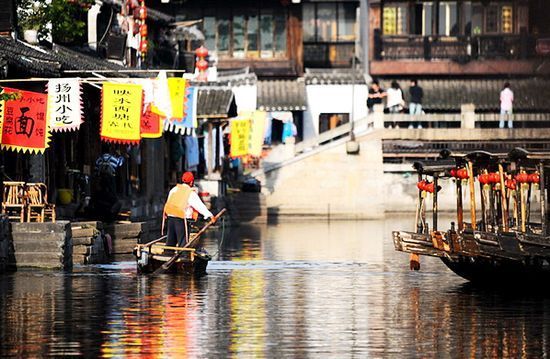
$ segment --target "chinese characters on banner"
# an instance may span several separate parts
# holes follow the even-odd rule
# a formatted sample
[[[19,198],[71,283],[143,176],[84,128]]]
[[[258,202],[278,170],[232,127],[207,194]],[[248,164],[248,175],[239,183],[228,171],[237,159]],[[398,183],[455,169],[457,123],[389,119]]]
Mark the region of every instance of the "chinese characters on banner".
[[[255,156],[261,156],[262,152],[262,148],[264,137],[265,128],[266,112],[264,111],[254,111],[251,115],[250,145],[249,150],[249,154]]]
[[[78,79],[51,79],[48,83],[48,110],[50,127],[52,131],[67,131],[78,130],[80,126],[83,122],[82,118],[81,101],[81,87]]]
[[[163,129],[161,125],[161,119],[159,114],[151,111],[152,104],[150,104],[142,115],[141,120],[141,137],[146,138],[158,138],[162,136]]]
[[[43,153],[48,146],[49,139],[47,115],[47,95],[45,94],[19,90],[8,88],[4,88],[4,93],[19,93],[21,96],[16,100],[0,101],[0,125],[1,129],[0,136],[1,149],[10,149],[15,151],[19,150],[24,152],[28,151],[31,153]]]
[[[143,93],[141,85],[131,84],[123,84],[107,82],[103,84],[102,95],[102,114],[100,135],[102,140],[108,142],[114,142],[130,144],[135,144],[139,143],[141,130],[141,116],[143,100]]]
[[[164,124],[164,130],[183,135],[189,135],[193,133],[192,129],[197,127],[197,115],[196,110],[198,89],[195,87],[186,87],[185,106],[185,111],[184,115],[183,120],[173,121],[175,120],[166,120]]]
[[[249,149],[250,127],[250,119],[235,119],[231,121],[231,128],[230,133],[231,137],[230,152],[230,157],[238,157],[243,156],[248,154]]]
[[[186,80],[182,78],[168,78],[168,85],[170,93],[171,104],[172,108],[172,115],[171,119],[175,121],[182,121],[185,111],[185,104],[186,84]]]

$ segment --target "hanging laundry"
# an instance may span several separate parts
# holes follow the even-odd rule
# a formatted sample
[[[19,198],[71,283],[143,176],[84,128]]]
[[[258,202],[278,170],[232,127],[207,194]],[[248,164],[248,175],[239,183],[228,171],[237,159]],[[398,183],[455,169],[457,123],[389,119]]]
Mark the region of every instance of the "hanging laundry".
[[[199,162],[199,146],[197,137],[191,136],[184,137],[186,162],[185,164],[186,170],[190,171],[198,166]]]

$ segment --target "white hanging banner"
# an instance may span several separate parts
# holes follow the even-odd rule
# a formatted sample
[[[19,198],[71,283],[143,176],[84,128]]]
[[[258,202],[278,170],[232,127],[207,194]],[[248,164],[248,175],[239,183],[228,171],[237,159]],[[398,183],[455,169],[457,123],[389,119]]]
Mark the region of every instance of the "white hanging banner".
[[[82,116],[81,89],[79,79],[51,79],[48,83],[48,113],[51,131],[71,131],[78,130],[83,121]]]

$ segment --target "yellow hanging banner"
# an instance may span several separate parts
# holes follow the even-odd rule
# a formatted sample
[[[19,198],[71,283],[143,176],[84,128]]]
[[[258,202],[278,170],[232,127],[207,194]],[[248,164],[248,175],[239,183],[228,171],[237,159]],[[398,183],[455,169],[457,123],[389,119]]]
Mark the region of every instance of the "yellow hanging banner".
[[[230,133],[231,137],[230,150],[230,157],[239,157],[247,155],[249,150],[250,126],[251,121],[248,119],[235,119],[231,121],[231,129]]]
[[[184,104],[185,102],[186,84],[186,80],[182,78],[168,78],[168,84],[170,95],[171,104],[172,110],[172,115],[171,119],[175,121],[182,121],[185,113],[185,108]]]
[[[262,146],[264,141],[264,137],[266,116],[267,115],[265,111],[254,111],[251,115],[251,128],[250,133],[249,154],[253,156],[261,156],[262,152]]]
[[[102,115],[100,136],[103,141],[110,142],[133,144],[139,144],[141,128],[141,120],[143,101],[142,85],[113,83],[107,82],[103,84],[102,95]]]

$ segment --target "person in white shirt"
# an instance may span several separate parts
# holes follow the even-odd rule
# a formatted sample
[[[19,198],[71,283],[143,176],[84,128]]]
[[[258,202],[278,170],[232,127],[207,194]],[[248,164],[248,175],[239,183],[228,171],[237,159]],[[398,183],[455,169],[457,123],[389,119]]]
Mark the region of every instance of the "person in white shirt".
[[[402,91],[398,83],[394,80],[391,84],[391,88],[387,89],[387,101],[386,106],[390,113],[400,113],[403,109],[404,102],[403,95]],[[393,124],[394,127],[397,127],[396,121]]]
[[[171,189],[164,207],[162,232],[164,232],[164,221],[167,220],[167,235],[166,246],[182,246],[184,241],[188,244],[190,234],[189,221],[194,219],[194,211],[199,212],[207,221],[208,219],[214,224],[215,218],[212,213],[208,210],[197,194],[192,188],[194,183],[194,175],[190,172],[185,172],[182,177],[182,184],[178,184]]]
[[[508,118],[508,128],[513,128],[513,122],[511,116],[513,112],[513,106],[514,96],[513,92],[510,88],[509,82],[505,82],[503,90],[500,93],[500,115],[499,128],[504,128],[505,123],[505,119]]]

